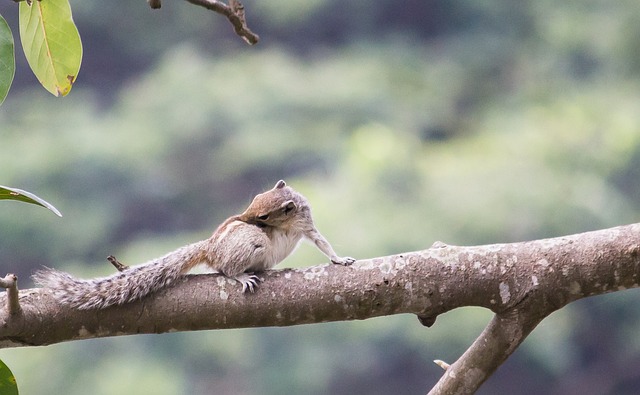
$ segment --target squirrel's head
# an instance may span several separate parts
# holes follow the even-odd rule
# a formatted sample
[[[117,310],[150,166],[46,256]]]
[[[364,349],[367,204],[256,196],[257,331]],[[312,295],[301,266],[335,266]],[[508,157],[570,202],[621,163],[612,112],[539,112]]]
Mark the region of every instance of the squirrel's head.
[[[257,195],[249,206],[241,216],[245,221],[259,225],[266,226],[279,226],[294,218],[294,216],[299,209],[298,205],[302,202],[301,196],[290,187],[286,185],[285,181],[279,180],[273,188],[263,193]]]

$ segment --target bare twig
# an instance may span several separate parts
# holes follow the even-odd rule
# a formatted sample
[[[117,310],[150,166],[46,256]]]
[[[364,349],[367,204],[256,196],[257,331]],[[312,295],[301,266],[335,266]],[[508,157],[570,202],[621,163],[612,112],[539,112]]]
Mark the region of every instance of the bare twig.
[[[447,362],[437,359],[433,361],[433,362],[439,366],[444,370],[445,370],[449,369],[450,365]]]
[[[7,289],[7,308],[9,315],[13,316],[18,314],[22,311],[19,303],[17,283],[17,276],[13,274],[7,274],[5,277],[0,279],[0,287]]]
[[[117,260],[115,256],[111,255],[110,254],[107,258],[107,259],[117,270],[121,272],[125,270],[129,269],[129,266],[123,264]]]
[[[244,6],[237,0],[230,0],[230,6],[218,0],[185,0],[192,4],[200,6],[225,16],[233,26],[236,34],[243,38],[248,44],[253,45],[259,41],[259,36],[251,31],[246,24],[244,9]]]

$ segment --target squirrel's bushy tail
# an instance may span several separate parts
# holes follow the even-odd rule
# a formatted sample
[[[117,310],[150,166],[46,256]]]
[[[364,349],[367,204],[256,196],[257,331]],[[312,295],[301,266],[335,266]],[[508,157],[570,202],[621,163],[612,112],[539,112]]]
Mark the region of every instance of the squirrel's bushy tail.
[[[163,257],[138,266],[132,267],[107,277],[86,280],[76,278],[67,273],[49,268],[38,270],[33,277],[35,282],[43,287],[51,289],[56,300],[65,305],[80,309],[103,308],[114,305],[119,305],[134,301],[169,285],[196,264],[194,250],[187,248],[191,245],[177,250]]]

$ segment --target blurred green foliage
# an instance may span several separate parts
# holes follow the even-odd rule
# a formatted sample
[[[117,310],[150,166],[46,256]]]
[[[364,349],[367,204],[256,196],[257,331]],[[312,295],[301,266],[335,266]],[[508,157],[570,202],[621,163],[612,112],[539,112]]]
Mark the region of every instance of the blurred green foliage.
[[[73,93],[63,101],[52,99],[21,75],[0,111],[1,182],[37,191],[66,214],[62,221],[43,211],[17,205],[0,210],[0,269],[18,273],[23,289],[32,270],[43,264],[90,277],[112,272],[104,257],[112,253],[128,264],[145,261],[188,242],[206,237],[223,219],[242,210],[254,195],[283,178],[310,198],[318,226],[340,253],[362,258],[426,248],[438,239],[451,244],[483,244],[550,237],[636,222],[640,215],[640,26],[640,4],[629,1],[510,2],[366,1],[305,1],[245,2],[250,25],[263,39],[254,49],[233,35],[227,21],[186,4],[165,2],[161,11],[150,11],[144,2],[121,4],[90,1],[71,3],[85,46],[84,64]],[[283,328],[251,329],[93,340],[33,349],[1,350],[0,357],[12,368],[25,394],[85,394],[88,387],[96,394],[280,394],[425,393],[442,373],[432,359],[455,360],[475,338],[491,316],[485,310],[465,307],[438,318],[434,328],[424,329],[413,316],[384,317],[366,321]],[[640,386],[640,344],[634,335],[640,328],[636,290],[577,302],[545,320],[520,349],[482,388],[480,394],[634,394]],[[315,249],[304,245],[281,266],[310,265],[326,261]],[[0,10],[11,24],[9,4],[0,4]]]

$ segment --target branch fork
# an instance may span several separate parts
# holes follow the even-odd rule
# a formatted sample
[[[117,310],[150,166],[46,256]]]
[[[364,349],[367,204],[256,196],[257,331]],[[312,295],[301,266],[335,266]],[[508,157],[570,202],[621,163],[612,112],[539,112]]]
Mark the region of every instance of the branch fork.
[[[432,325],[438,315],[462,306],[480,306],[491,310],[495,315],[469,349],[453,363],[436,362],[445,372],[429,394],[472,394],[511,355],[538,324],[551,313],[580,298],[637,287],[640,274],[640,223],[592,232],[529,242],[466,247],[438,244],[425,250],[360,260],[348,267],[330,264],[298,269],[269,270],[261,274],[263,285],[255,294],[247,295],[240,292],[236,284],[217,274],[188,275],[145,299],[97,311],[72,309],[58,303],[49,289],[43,288],[24,291],[18,304],[16,277],[8,274],[0,283],[7,291],[0,299],[7,307],[0,310],[0,348],[43,345],[72,340],[131,334],[235,328],[296,325],[333,321],[356,320],[395,314],[416,314],[424,325]],[[120,272],[127,268],[114,257],[108,259]]]

